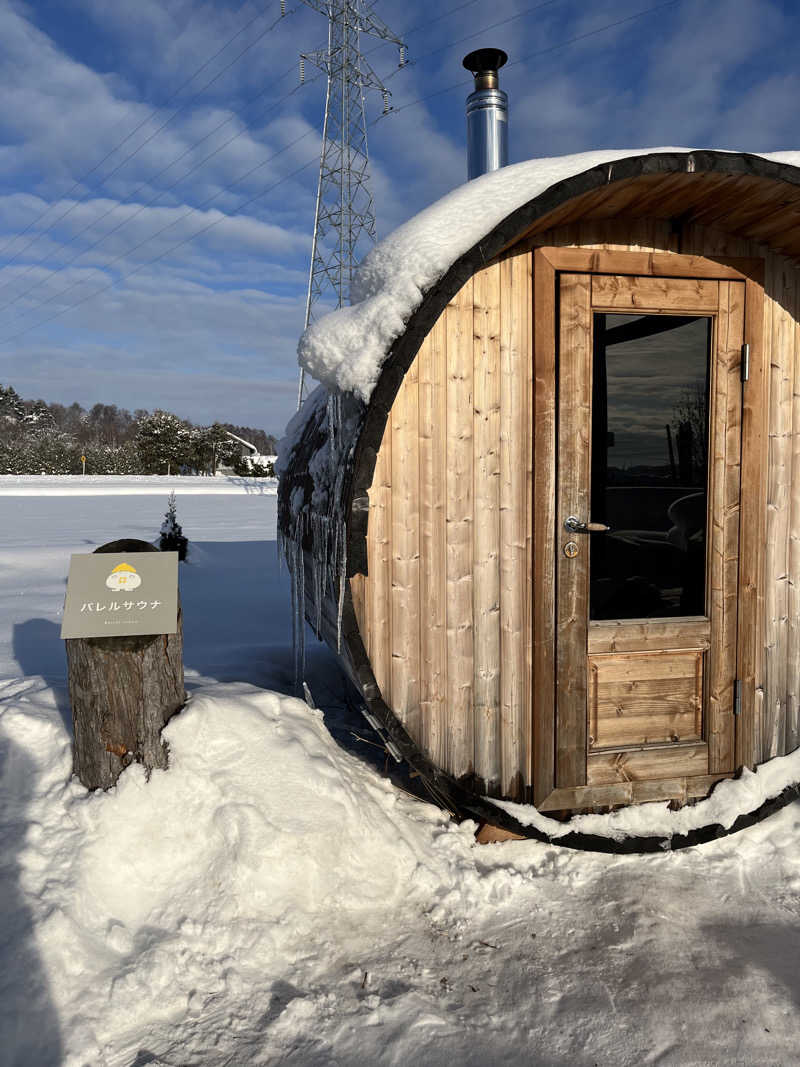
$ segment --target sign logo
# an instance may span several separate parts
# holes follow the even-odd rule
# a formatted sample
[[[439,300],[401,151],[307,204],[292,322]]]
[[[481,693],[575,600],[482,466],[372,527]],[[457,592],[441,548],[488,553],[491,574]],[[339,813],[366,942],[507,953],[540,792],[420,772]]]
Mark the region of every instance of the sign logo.
[[[134,590],[142,584],[142,580],[136,569],[127,563],[122,563],[115,567],[106,579],[105,584],[108,588],[114,591],[123,591]]]

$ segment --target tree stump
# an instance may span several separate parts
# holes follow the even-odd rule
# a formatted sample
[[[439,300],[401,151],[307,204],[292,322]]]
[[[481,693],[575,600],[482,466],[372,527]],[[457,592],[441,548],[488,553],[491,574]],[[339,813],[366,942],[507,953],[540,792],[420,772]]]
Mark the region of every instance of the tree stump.
[[[168,635],[79,638],[65,639],[69,687],[74,731],[73,770],[88,789],[107,789],[114,785],[122,770],[133,762],[142,763],[148,774],[155,767],[166,769],[168,762],[167,748],[160,735],[167,722],[185,703],[182,651],[182,611],[178,600],[177,633]],[[122,539],[101,546],[94,551],[101,553],[159,551],[150,543],[133,539]]]

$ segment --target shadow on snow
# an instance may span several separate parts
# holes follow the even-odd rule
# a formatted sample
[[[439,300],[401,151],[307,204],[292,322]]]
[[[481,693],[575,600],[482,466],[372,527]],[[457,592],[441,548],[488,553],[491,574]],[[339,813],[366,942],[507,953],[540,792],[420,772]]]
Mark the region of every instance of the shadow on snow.
[[[33,919],[20,884],[21,868],[18,857],[23,850],[29,823],[26,813],[36,775],[32,762],[24,752],[8,738],[0,736],[0,802],[3,814],[0,829],[0,940],[2,946],[2,964],[0,968],[0,1062],[8,1067],[60,1067],[63,1051],[58,1018],[50,993],[47,976],[38,953],[34,932]]]
[[[208,679],[220,681],[243,681],[287,695],[297,696],[292,635],[290,584],[285,565],[279,562],[276,542],[272,541],[192,543],[188,563],[181,566],[180,577],[184,622],[184,654],[188,690]],[[405,765],[398,766],[387,754],[380,740],[358,710],[358,696],[332,651],[307,628],[304,679],[318,708],[322,711],[327,728],[339,745],[390,777],[407,790],[417,793],[420,787],[408,777]],[[191,678],[192,671],[202,676],[197,682]]]

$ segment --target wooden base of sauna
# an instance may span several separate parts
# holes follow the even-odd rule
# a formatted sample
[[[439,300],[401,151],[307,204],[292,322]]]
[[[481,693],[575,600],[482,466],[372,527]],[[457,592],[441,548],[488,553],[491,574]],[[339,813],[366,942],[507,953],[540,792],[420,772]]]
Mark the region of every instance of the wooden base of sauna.
[[[500,843],[511,840],[519,841],[528,840],[522,836],[488,823],[481,823],[475,836],[476,843],[483,844]]]

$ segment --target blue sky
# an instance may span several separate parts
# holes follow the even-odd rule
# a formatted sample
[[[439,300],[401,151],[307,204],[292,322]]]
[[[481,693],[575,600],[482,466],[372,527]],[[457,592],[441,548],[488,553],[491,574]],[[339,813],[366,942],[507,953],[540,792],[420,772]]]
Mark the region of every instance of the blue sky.
[[[276,25],[280,0],[258,2],[177,0],[0,0],[0,52],[4,105],[0,112],[0,381],[27,397],[173,410],[199,423],[219,419],[280,432],[293,409],[297,383],[296,342],[302,328],[324,100],[323,78],[298,87],[297,56],[325,43],[326,20],[297,0],[287,0],[288,15]],[[463,104],[470,81],[460,62],[465,52],[482,45],[502,46],[511,56],[501,84],[510,93],[510,161],[597,148],[684,145],[758,151],[797,148],[799,5],[789,0],[681,0],[621,23],[658,5],[656,0],[480,0],[376,1],[375,12],[408,42],[411,65],[398,72],[396,49],[384,44],[368,56],[391,90],[396,111],[370,128],[372,184],[380,236],[466,179]],[[369,118],[378,120],[382,100],[373,95]]]

